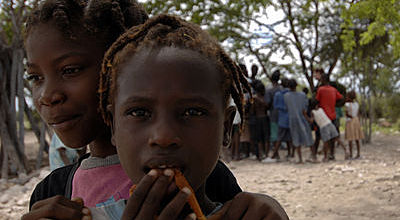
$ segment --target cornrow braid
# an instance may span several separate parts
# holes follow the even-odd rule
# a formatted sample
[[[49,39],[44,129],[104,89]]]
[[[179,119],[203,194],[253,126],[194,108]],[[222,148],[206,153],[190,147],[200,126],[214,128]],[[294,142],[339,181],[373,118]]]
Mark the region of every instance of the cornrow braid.
[[[76,34],[81,33],[87,34],[101,40],[104,48],[108,48],[126,29],[143,23],[149,18],[141,5],[135,0],[45,0],[29,14],[26,24],[25,39],[35,26],[53,21],[57,29],[63,33],[67,38],[76,39]]]
[[[237,107],[241,117],[243,120],[244,108],[244,92],[246,89],[251,95],[251,89],[241,69],[224,51],[217,41],[195,24],[190,23],[174,16],[163,14],[152,18],[147,21],[142,25],[134,27],[128,30],[116,40],[106,53],[103,60],[99,86],[100,110],[106,123],[111,126],[111,114],[107,109],[108,105],[113,104],[113,100],[116,81],[122,65],[137,52],[144,48],[159,48],[166,47],[189,48],[201,54],[214,61],[220,73],[223,74],[222,81],[222,85],[224,97],[224,104],[226,104],[231,96]]]

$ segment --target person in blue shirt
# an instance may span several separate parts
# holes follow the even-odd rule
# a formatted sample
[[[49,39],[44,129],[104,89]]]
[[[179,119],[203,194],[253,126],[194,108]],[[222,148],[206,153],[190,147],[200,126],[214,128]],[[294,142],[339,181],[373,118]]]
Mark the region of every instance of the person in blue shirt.
[[[273,104],[274,109],[278,109],[278,135],[277,140],[274,147],[273,159],[280,160],[279,152],[279,148],[282,142],[286,142],[288,151],[287,158],[292,157],[294,157],[294,150],[291,141],[292,141],[289,126],[289,122],[288,111],[284,101],[284,95],[289,91],[288,86],[288,79],[282,77],[281,82],[283,89],[275,93],[274,97]]]

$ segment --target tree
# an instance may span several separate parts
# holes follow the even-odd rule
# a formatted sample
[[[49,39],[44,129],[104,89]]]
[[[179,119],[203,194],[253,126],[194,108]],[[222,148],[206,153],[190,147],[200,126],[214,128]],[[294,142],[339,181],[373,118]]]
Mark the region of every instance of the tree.
[[[359,30],[358,25],[367,24],[367,28],[361,32],[359,41],[360,45],[364,45],[368,44],[377,38],[388,35],[390,39],[390,43],[393,49],[394,55],[396,58],[400,58],[400,1],[396,0],[369,0],[357,1],[353,0],[350,6],[343,12],[342,16],[344,20],[343,26],[344,30],[342,37],[346,51],[350,51],[356,47],[355,36],[356,35],[355,30]]]
[[[26,173],[30,170],[24,148],[24,118],[25,112],[38,138],[40,134],[33,118],[30,108],[26,105],[25,92],[27,89],[24,77],[24,64],[25,53],[23,45],[23,26],[27,13],[30,9],[30,6],[37,4],[37,1],[10,0],[0,2],[0,16],[1,20],[0,25],[0,114],[0,130],[2,159],[2,178],[8,178],[8,164],[10,160],[13,166],[17,168],[18,173]]]
[[[398,80],[400,76],[398,73],[399,67],[399,48],[396,48],[397,34],[400,20],[398,14],[392,10],[399,10],[399,3],[395,1],[367,1],[354,2],[341,14],[344,19],[342,26],[343,32],[341,37],[346,54],[343,61],[343,74],[352,79],[353,83],[358,82],[359,91],[361,92],[362,102],[365,106],[361,109],[369,109],[365,114],[364,122],[367,142],[371,141],[372,131],[372,124],[376,116],[376,111],[377,107],[374,100],[384,98],[384,96],[390,96],[395,93]]]
[[[254,55],[261,66],[264,74],[268,74],[272,68],[279,66],[291,73],[299,72],[307,81],[310,87],[314,90],[313,71],[316,62],[325,67],[327,74],[332,73],[343,51],[340,37],[341,33],[340,25],[342,21],[340,15],[346,1],[308,0],[293,0],[271,1],[250,0],[242,1],[234,0],[220,1],[216,0],[174,1],[151,0],[144,3],[148,12],[152,14],[167,13],[172,13],[180,15],[202,26],[226,46],[236,59],[240,59],[240,55]],[[283,58],[287,56],[294,60],[294,64],[282,65],[270,61],[272,54],[281,54]],[[273,9],[282,13],[283,17],[272,23],[269,22],[267,11]],[[283,32],[276,29],[279,27],[285,27]],[[258,28],[252,29],[253,25]]]

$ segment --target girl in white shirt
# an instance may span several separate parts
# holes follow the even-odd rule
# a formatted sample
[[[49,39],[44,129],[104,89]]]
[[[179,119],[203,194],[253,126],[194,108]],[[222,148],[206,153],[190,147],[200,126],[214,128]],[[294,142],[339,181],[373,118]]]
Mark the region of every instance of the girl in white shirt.
[[[317,100],[313,99],[310,104],[312,109],[312,120],[314,120],[320,129],[320,133],[324,148],[324,157],[323,162],[327,162],[328,160],[327,156],[329,148],[329,141],[335,139],[339,137],[339,134],[335,126],[329,118],[324,111],[319,105]],[[347,157],[347,152],[345,146],[339,142],[339,144],[343,147],[345,154],[345,160]]]
[[[349,145],[350,156],[352,159],[352,141],[356,141],[357,150],[357,154],[355,158],[360,158],[360,145],[359,140],[362,140],[364,137],[363,131],[362,133],[360,122],[358,117],[359,113],[359,105],[356,101],[356,95],[355,91],[351,91],[347,94],[345,106],[346,112],[346,116],[345,139],[348,141]]]

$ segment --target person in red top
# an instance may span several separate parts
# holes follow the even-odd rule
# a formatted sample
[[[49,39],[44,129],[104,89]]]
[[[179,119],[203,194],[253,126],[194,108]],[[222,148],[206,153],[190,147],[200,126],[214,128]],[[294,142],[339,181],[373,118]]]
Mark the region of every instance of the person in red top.
[[[343,98],[343,96],[339,93],[337,89],[329,85],[329,76],[326,74],[322,74],[320,79],[321,81],[321,85],[318,89],[317,91],[316,98],[319,102],[319,104],[331,121],[334,121],[336,118],[335,106],[337,101]],[[329,143],[330,149],[330,155],[329,159],[334,159],[334,143],[332,142],[333,143]],[[339,131],[337,127],[338,133]]]

